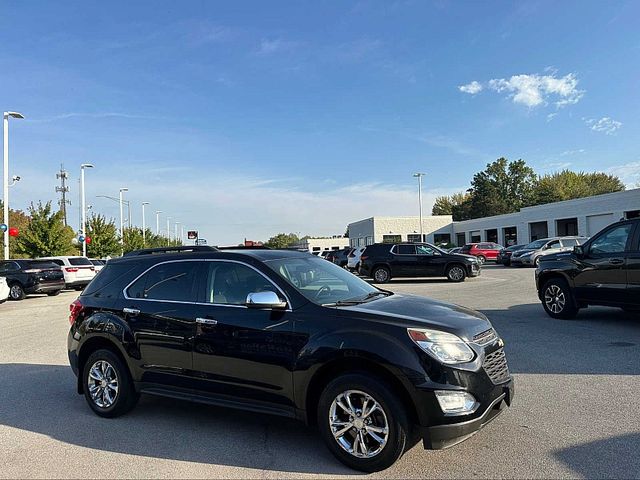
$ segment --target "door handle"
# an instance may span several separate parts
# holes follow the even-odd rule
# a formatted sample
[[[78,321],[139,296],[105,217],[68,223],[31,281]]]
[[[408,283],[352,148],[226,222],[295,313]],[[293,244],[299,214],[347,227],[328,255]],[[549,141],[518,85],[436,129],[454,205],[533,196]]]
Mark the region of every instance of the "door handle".
[[[199,317],[197,318],[196,319],[196,323],[200,324],[209,325],[217,325],[217,320],[210,318],[203,318]]]
[[[617,258],[613,258],[609,260],[609,263],[613,265],[619,265],[624,263],[624,260],[622,259]]]
[[[139,314],[140,312],[140,310],[135,308],[131,308],[125,307],[124,309],[123,307],[123,312],[129,314],[134,315],[134,316]]]

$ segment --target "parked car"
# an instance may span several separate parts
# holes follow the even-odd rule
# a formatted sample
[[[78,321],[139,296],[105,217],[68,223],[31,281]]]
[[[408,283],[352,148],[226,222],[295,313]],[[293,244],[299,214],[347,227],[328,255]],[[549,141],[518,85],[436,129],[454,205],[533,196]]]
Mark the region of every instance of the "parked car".
[[[59,256],[55,257],[43,257],[39,260],[47,260],[61,266],[63,271],[66,287],[72,289],[81,290],[96,276],[96,270],[94,265],[88,258],[80,256]]]
[[[382,243],[367,246],[361,257],[359,273],[372,278],[377,283],[385,283],[396,277],[447,277],[449,281],[458,282],[464,281],[468,277],[474,277],[480,275],[481,269],[479,262],[475,257],[461,254],[450,254],[430,244],[424,243],[400,243],[394,244]]]
[[[352,249],[351,247],[347,247],[339,250],[332,251],[332,253],[325,258],[335,264],[343,268],[347,268],[348,260],[348,256]]]
[[[460,253],[475,256],[481,264],[484,264],[487,260],[496,261],[498,253],[503,247],[497,243],[489,242],[483,242],[481,243],[470,243],[463,246]]]
[[[573,318],[581,308],[591,305],[600,305],[620,307],[631,312],[640,308],[640,217],[631,220],[621,221],[608,226],[581,245],[575,245],[572,251],[542,256],[536,271],[536,283],[539,297],[547,314],[554,318]]]
[[[511,266],[511,257],[514,252],[523,249],[527,244],[522,244],[520,245],[514,245],[504,248],[499,251],[496,259],[496,263],[505,265],[506,266]]]
[[[10,293],[10,289],[7,282],[5,278],[0,276],[0,303],[4,303],[9,297]]]
[[[542,256],[550,254],[573,250],[575,246],[580,245],[586,241],[587,237],[571,236],[564,237],[555,237],[536,240],[530,243],[523,248],[515,252],[511,256],[511,264],[515,266],[537,266]]]
[[[348,255],[347,268],[351,271],[357,271],[359,267],[360,262],[360,258],[362,254],[366,248],[366,246],[360,246],[352,249]]]
[[[134,407],[141,393],[151,394],[295,418],[316,425],[326,445],[336,458],[351,468],[369,472],[388,468],[421,437],[425,448],[438,449],[452,446],[478,431],[513,402],[513,384],[500,337],[482,313],[425,298],[380,290],[337,266],[313,256],[292,251],[260,250],[217,251],[213,249],[175,253],[136,254],[110,260],[103,270],[70,307],[68,349],[70,364],[77,377],[77,391],[84,395],[89,407],[100,417],[118,417]]]
[[[106,263],[106,261],[101,259],[92,259],[94,258],[88,260],[93,264],[95,268],[96,274],[103,268]]]
[[[319,255],[319,257],[326,259],[327,255],[332,252],[329,250],[324,250],[326,251],[322,251]]]
[[[9,297],[12,300],[22,300],[29,294],[34,294],[45,293],[51,296],[55,296],[65,287],[64,276],[61,268],[52,262],[47,261],[23,259],[16,259],[14,260],[0,261],[0,276],[5,278],[10,290]]]
[[[462,247],[456,247],[449,249],[447,252],[451,254],[460,253],[461,253],[462,249]]]

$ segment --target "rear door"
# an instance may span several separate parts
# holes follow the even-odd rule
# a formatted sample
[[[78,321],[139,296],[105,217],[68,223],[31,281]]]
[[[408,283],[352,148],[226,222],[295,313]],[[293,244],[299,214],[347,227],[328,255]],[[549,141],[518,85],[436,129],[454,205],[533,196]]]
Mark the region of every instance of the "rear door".
[[[184,377],[192,367],[192,340],[195,333],[195,320],[197,313],[194,305],[198,298],[196,280],[198,270],[203,267],[203,262],[182,260],[160,263],[150,268],[131,284],[125,291],[124,299],[120,301],[119,309],[130,325],[140,352],[143,374],[142,381],[159,384],[180,385],[180,378]]]
[[[394,246],[391,251],[393,255],[392,268],[392,276],[413,276],[418,275],[418,258],[416,252],[416,246],[413,244],[399,244]]]
[[[583,258],[580,259],[580,269],[574,278],[576,293],[578,299],[606,304],[611,303],[618,304],[626,302],[628,293],[627,286],[627,253],[633,239],[633,223],[624,223],[612,226],[599,233],[585,245]]]

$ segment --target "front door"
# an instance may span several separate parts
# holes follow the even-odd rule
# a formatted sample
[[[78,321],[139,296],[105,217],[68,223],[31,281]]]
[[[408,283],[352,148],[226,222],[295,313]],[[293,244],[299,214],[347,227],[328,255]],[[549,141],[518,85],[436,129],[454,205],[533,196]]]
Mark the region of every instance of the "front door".
[[[247,294],[262,291],[272,291],[285,301],[284,294],[263,274],[249,265],[233,261],[207,261],[200,282],[202,287],[196,322],[197,327],[194,344],[193,366],[199,388],[208,394],[216,396],[232,396],[234,400],[281,410],[293,410],[292,369],[300,348],[295,339],[293,313],[289,310],[263,310],[246,307]]]
[[[627,295],[627,249],[630,244],[633,231],[632,224],[628,223],[614,226],[600,233],[585,245],[583,258],[579,259],[580,271],[574,279],[577,299],[591,300],[603,303],[624,303]]]
[[[627,287],[626,302],[631,305],[640,306],[640,223],[636,223],[636,231],[627,254]]]
[[[416,246],[418,262],[418,276],[444,276],[445,274],[444,270],[446,262],[441,253],[434,248],[428,245],[418,245]]]

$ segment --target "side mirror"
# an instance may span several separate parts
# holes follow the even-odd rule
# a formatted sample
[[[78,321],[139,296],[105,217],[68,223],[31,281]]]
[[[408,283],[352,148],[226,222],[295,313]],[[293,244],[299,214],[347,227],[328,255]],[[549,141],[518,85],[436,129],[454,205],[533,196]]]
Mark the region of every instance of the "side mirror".
[[[582,245],[577,245],[573,247],[573,251],[576,256],[580,258],[584,256],[584,249]]]
[[[246,300],[246,305],[248,308],[263,309],[287,309],[287,303],[279,298],[279,297],[275,292],[269,291],[264,291],[262,292],[257,292],[249,293]]]

